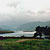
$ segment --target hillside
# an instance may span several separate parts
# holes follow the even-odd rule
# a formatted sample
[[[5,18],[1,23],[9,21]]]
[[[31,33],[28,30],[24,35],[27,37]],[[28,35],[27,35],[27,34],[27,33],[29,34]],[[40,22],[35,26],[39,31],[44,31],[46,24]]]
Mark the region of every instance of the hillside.
[[[34,31],[37,26],[50,26],[50,21],[46,22],[31,22],[24,24],[21,25],[17,28],[18,32],[19,30],[22,31]]]
[[[9,33],[14,33],[14,31],[12,31],[9,29],[10,30],[6,29],[0,28],[0,34]]]

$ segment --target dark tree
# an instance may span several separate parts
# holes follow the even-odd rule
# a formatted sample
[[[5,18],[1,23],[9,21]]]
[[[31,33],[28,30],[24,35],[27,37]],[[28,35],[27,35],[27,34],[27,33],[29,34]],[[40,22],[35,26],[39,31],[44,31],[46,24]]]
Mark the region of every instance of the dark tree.
[[[37,26],[35,31],[37,32],[34,34],[34,38],[39,35],[41,39],[42,34],[50,36],[50,27],[45,26],[47,27],[43,27]]]

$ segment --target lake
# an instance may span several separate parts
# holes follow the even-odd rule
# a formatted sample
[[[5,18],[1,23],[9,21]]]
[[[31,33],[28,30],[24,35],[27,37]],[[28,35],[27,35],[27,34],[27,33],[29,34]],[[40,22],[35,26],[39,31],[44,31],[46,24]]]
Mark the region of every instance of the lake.
[[[0,35],[0,36],[7,37],[19,37],[23,36],[30,37],[34,36],[35,31],[33,32],[27,32],[19,31],[14,33],[13,33],[1,34]]]
[[[10,33],[4,34],[0,34],[0,36],[7,37],[19,37],[23,36],[28,37],[33,37],[35,35],[33,34],[37,32],[36,31],[32,32],[26,32],[20,31],[16,32],[15,30],[15,33]],[[41,37],[44,38],[44,36]],[[39,37],[38,35],[37,37]]]

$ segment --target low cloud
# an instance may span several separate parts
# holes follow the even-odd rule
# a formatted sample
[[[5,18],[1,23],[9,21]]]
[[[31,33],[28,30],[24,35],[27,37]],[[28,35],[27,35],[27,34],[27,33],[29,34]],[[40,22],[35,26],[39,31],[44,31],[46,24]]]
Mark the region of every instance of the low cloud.
[[[36,4],[36,0],[35,3],[32,2],[32,0],[22,0],[22,2],[21,1],[17,1],[15,0],[15,1],[13,0],[10,1],[10,0],[6,1],[6,0],[4,1],[4,5],[3,2],[0,4],[0,24],[7,24],[8,25],[8,24],[14,25],[17,24],[18,27],[20,25],[24,23],[27,23],[27,22],[34,22],[34,21],[50,21],[50,12],[46,12],[46,10],[43,11],[41,11],[42,7],[40,7],[41,5],[39,5],[40,3],[37,1],[38,3]],[[5,1],[6,1],[6,4],[5,4]],[[36,4],[35,6],[34,4]],[[3,5],[2,7],[1,5]],[[40,12],[39,9],[40,9]],[[12,2],[12,1],[14,1]],[[31,4],[31,3],[33,3]],[[37,5],[38,4],[38,6]],[[9,2],[8,2],[9,1]],[[30,1],[31,1],[31,2]],[[39,4],[38,4],[39,3]],[[32,6],[33,5],[33,6]],[[37,11],[38,11],[38,12]]]
[[[20,3],[12,3],[7,5],[10,7],[12,7],[16,8],[19,4]]]

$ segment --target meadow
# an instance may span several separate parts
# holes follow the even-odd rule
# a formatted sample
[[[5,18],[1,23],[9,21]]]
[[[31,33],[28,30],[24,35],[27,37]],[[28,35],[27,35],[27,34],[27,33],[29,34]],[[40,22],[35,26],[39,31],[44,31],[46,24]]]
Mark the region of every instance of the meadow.
[[[50,40],[48,39],[43,39],[39,40],[41,39],[36,39],[28,40],[21,42],[16,42],[23,39],[19,39],[15,38],[17,39],[10,39],[0,40],[0,50],[50,50]],[[24,38],[24,40],[25,40],[25,39]]]

